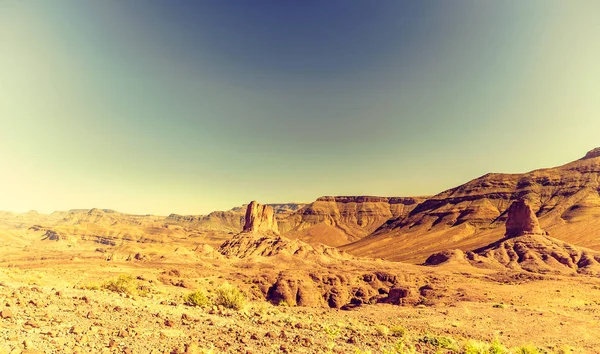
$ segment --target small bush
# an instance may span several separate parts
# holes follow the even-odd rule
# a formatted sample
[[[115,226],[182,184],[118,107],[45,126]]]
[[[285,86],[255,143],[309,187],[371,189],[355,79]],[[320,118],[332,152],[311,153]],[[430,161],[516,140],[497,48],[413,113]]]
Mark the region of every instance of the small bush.
[[[473,340],[469,340],[464,346],[463,350],[465,354],[488,354],[488,353],[490,346],[489,344],[484,342]]]
[[[220,287],[216,289],[216,293],[215,304],[224,306],[226,308],[237,310],[243,309],[246,304],[247,300],[245,294],[237,288],[227,283],[225,283]]]
[[[409,345],[405,344],[403,340],[399,340],[394,346],[391,350],[386,350],[384,349],[382,353],[385,354],[417,354],[416,348],[412,345]]]
[[[509,352],[507,348],[503,345],[501,343],[499,339],[495,338],[491,343],[489,347],[488,352],[490,354],[508,354]]]
[[[149,293],[149,289],[142,285],[131,276],[129,275],[120,275],[118,278],[110,280],[106,282],[102,285],[102,288],[113,292],[122,293],[130,295],[147,296]]]
[[[99,285],[95,283],[88,283],[80,286],[81,289],[88,290],[100,290],[100,285]]]
[[[379,325],[374,327],[376,334],[380,336],[388,336],[390,333],[390,329],[387,327],[383,325]]]
[[[205,307],[210,305],[210,301],[207,296],[203,290],[200,289],[196,291],[188,294],[184,297],[184,301],[187,305],[192,306],[194,306]]]
[[[493,308],[498,308],[502,309],[506,308],[506,305],[503,303],[498,303],[500,304],[495,304],[494,303]]]
[[[457,343],[453,338],[443,336],[425,335],[419,339],[420,343],[428,344],[435,347],[444,349],[448,349],[453,351],[457,351],[458,347]]]
[[[400,325],[395,325],[397,326],[392,326],[390,329],[390,333],[392,336],[399,337],[403,337],[405,336],[407,332],[406,328]]]

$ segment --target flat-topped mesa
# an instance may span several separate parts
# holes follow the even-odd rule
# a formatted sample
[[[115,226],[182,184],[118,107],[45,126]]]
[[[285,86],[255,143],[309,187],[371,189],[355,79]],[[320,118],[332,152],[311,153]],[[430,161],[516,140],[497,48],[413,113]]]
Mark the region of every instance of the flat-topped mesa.
[[[600,147],[590,150],[582,159],[582,160],[589,159],[593,158],[600,157]]]
[[[524,199],[519,199],[511,204],[508,210],[508,218],[506,222],[506,237],[514,237],[533,234],[546,235],[546,234],[540,227],[538,219],[528,203]]]
[[[268,205],[262,205],[254,201],[248,204],[246,211],[245,222],[243,232],[257,233],[258,232],[272,232],[279,235],[277,221],[274,215],[273,207]]]

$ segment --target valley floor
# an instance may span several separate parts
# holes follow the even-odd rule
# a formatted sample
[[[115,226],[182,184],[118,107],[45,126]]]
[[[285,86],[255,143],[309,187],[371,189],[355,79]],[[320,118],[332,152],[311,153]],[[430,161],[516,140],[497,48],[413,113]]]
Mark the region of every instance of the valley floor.
[[[452,269],[436,268],[427,271],[445,282],[447,295],[433,302],[404,306],[386,304],[364,305],[350,311],[334,309],[276,306],[260,300],[250,301],[241,311],[218,307],[194,307],[184,304],[183,296],[192,291],[180,286],[166,285],[158,279],[166,272],[198,275],[186,277],[185,281],[207,290],[209,295],[223,282],[240,283],[233,272],[205,274],[194,264],[158,264],[77,259],[73,261],[15,261],[0,264],[0,353],[332,353],[410,353],[465,352],[496,339],[508,348],[531,345],[549,353],[596,353],[600,351],[600,279],[586,277],[548,277],[501,273],[461,274]],[[132,295],[97,288],[104,282],[122,274],[131,275],[136,281],[148,285],[149,296]]]

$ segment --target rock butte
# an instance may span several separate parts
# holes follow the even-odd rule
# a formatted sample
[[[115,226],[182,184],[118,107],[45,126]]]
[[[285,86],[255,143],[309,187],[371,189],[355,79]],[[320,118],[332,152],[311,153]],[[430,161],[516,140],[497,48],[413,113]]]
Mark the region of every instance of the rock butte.
[[[512,203],[508,210],[508,217],[506,223],[506,230],[505,237],[512,237],[521,236],[527,234],[545,234],[540,227],[538,219],[528,203],[525,200],[521,199]]]
[[[253,233],[262,232],[271,232],[279,235],[279,231],[276,219],[274,215],[273,206],[259,204],[255,201],[252,201],[248,206],[246,210],[243,232],[249,232]]]

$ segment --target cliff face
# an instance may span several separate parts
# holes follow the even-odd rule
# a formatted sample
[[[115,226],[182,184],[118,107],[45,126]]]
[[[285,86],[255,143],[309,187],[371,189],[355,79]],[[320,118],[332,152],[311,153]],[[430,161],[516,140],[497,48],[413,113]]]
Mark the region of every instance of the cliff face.
[[[593,149],[584,158],[556,168],[543,169],[521,174],[488,174],[457,187],[443,192],[424,201],[406,215],[390,220],[368,237],[346,247],[348,251],[360,256],[373,256],[406,261],[422,262],[429,254],[451,248],[467,250],[481,247],[503,237],[509,206],[516,200],[525,200],[539,220],[541,226],[552,235],[568,242],[587,247],[600,248],[600,241],[595,230],[599,227],[600,207],[600,149]]]
[[[264,232],[279,234],[279,231],[277,221],[275,217],[273,207],[268,205],[262,205],[253,200],[247,207],[245,217],[245,222],[243,232],[255,233]]]
[[[340,196],[334,197],[330,196],[320,198],[287,217],[278,218],[281,233],[291,238],[299,239],[311,243],[321,243],[331,246],[340,246],[357,240],[373,232],[389,219],[407,215],[423,198],[378,197],[366,196]]]

